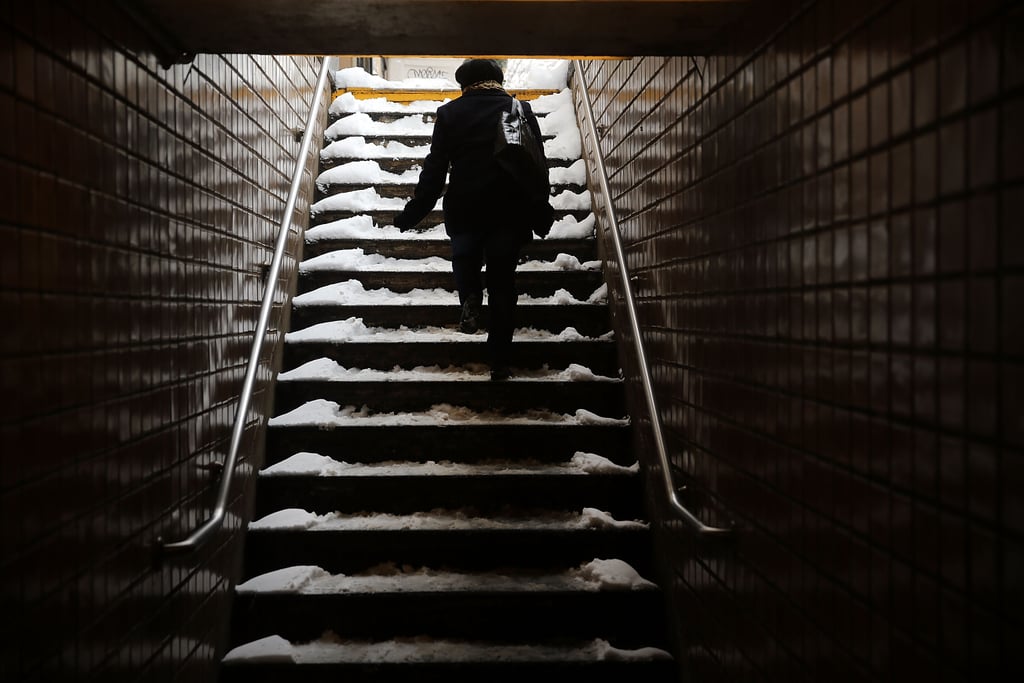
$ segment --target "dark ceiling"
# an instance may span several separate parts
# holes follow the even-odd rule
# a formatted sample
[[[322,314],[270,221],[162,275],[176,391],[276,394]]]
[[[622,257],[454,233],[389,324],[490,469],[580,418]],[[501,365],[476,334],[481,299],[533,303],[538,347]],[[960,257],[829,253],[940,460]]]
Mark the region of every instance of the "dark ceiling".
[[[720,40],[723,29],[740,15],[743,0],[205,0],[121,0],[120,6],[129,11],[166,50],[183,53],[251,53],[274,54],[596,56],[695,55],[708,53]]]

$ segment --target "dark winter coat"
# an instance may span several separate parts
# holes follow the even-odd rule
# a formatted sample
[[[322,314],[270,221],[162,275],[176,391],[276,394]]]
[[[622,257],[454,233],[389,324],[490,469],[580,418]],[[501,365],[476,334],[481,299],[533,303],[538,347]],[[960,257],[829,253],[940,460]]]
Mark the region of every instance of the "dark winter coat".
[[[530,238],[529,228],[524,228],[530,211],[534,211],[520,186],[494,159],[494,148],[501,111],[508,112],[513,98],[501,90],[468,90],[461,97],[438,108],[429,154],[425,159],[414,196],[394,221],[396,226],[404,230],[415,226],[430,212],[443,192],[446,174],[450,176],[443,203],[445,227],[450,236],[475,231],[518,229],[524,231],[524,238]],[[529,104],[522,102],[527,122],[537,139],[542,138],[538,123]]]

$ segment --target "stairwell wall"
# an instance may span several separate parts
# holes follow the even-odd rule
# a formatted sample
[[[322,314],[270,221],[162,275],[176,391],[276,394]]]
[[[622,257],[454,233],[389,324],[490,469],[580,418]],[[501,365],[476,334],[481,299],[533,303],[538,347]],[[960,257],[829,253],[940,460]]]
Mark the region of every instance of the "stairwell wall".
[[[998,680],[1019,672],[1024,558],[1024,326],[1024,162],[1021,127],[1024,116],[1024,13],[1021,2],[857,1],[773,2],[710,57],[651,58],[587,63],[581,74],[594,107],[604,157],[670,448],[688,504],[708,523],[737,522],[738,542],[725,556],[708,556],[656,506],[660,559],[667,581],[685,681]]]
[[[165,71],[153,56],[120,47],[125,35],[144,45],[150,38],[109,3],[40,1],[3,4],[0,14],[0,296],[6,324],[0,355],[0,444],[3,617],[0,621],[0,680],[214,681],[225,642],[230,594],[240,562],[241,538],[263,442],[260,426],[268,414],[274,343],[267,344],[225,529],[196,553],[153,567],[153,544],[157,538],[179,539],[209,516],[217,479],[204,467],[225,454],[271,256],[299,146],[298,137],[314,97],[319,58],[203,55]],[[299,201],[268,342],[279,340],[311,198],[319,144],[306,160],[307,182]]]

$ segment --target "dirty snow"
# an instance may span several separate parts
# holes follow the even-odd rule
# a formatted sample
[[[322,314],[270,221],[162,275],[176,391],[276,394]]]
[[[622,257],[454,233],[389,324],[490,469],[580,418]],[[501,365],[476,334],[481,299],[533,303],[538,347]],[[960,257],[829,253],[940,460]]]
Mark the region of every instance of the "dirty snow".
[[[503,461],[487,461],[476,463],[441,461],[412,462],[406,461],[383,461],[376,463],[349,463],[314,453],[300,452],[261,471],[260,476],[334,476],[357,477],[422,476],[523,475],[548,474],[577,475],[638,473],[640,464],[636,463],[628,467],[619,465],[600,455],[577,451],[569,461],[558,463],[547,463],[529,460]]]
[[[281,661],[299,664],[325,664],[334,662],[386,664],[405,664],[417,662],[475,662],[612,661],[651,661],[671,659],[671,655],[663,650],[650,647],[628,650],[616,648],[603,639],[596,639],[573,645],[502,645],[418,637],[375,642],[344,640],[329,631],[317,640],[302,644],[292,644],[275,635],[236,647],[224,657],[223,662],[227,665],[265,661]]]
[[[565,414],[544,410],[533,410],[515,414],[507,414],[495,411],[476,411],[469,408],[442,403],[432,405],[429,410],[418,412],[372,412],[368,407],[342,406],[335,402],[322,399],[314,399],[288,412],[270,419],[269,425],[278,427],[287,426],[314,426],[325,429],[343,426],[357,427],[380,426],[442,426],[474,424],[479,425],[527,425],[550,424],[577,425],[627,425],[630,420],[601,416],[584,409],[577,409],[574,414]]]
[[[399,567],[392,563],[380,565],[354,575],[332,574],[317,566],[295,566],[277,570],[253,578],[235,587],[238,593],[310,594],[393,593],[455,591],[465,592],[478,591],[523,592],[556,591],[582,591],[586,592],[652,590],[657,585],[645,579],[628,563],[619,559],[596,559],[569,570],[549,573],[500,571],[482,572],[459,572],[427,568]]]
[[[592,508],[585,508],[579,512],[546,511],[514,516],[505,515],[481,516],[470,510],[438,509],[404,515],[381,513],[364,513],[348,514],[337,512],[319,514],[296,508],[292,508],[272,513],[250,523],[248,529],[282,531],[307,530],[311,532],[325,531],[486,530],[519,529],[543,530],[628,529],[647,529],[648,523],[636,520],[617,520],[608,513]]]
[[[489,381],[489,369],[487,365],[465,366],[418,366],[410,370],[398,367],[388,370],[357,368],[346,368],[328,357],[310,361],[299,367],[278,375],[278,381],[311,380],[330,381],[391,382],[414,381]],[[572,382],[589,381],[619,382],[619,378],[602,376],[579,364],[570,364],[566,369],[552,370],[546,367],[534,370],[520,370],[508,382],[527,381]]]

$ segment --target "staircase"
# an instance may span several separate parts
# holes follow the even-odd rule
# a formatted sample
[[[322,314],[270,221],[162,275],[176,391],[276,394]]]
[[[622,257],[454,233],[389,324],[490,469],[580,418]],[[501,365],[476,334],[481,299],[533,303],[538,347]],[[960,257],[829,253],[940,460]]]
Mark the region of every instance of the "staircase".
[[[390,223],[415,186],[418,165],[426,152],[436,101],[356,100],[350,93],[335,100],[300,277],[267,443],[265,468],[259,477],[254,520],[246,536],[245,580],[237,589],[233,618],[232,647],[222,666],[223,681],[520,681],[527,676],[574,681],[670,681],[675,667],[665,648],[660,590],[650,580],[651,549],[625,410],[578,148],[568,91],[535,100],[549,152],[558,220],[551,236],[525,246],[517,279],[521,293],[511,381],[491,382],[485,364],[484,332],[472,335],[457,332],[459,311],[439,209],[413,233],[400,234]]]

